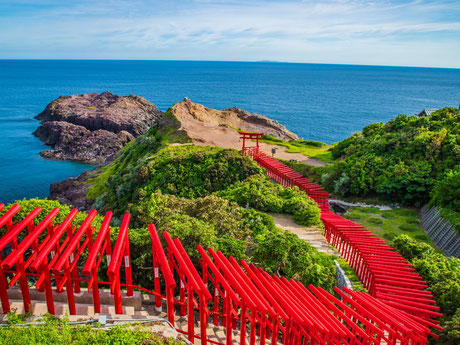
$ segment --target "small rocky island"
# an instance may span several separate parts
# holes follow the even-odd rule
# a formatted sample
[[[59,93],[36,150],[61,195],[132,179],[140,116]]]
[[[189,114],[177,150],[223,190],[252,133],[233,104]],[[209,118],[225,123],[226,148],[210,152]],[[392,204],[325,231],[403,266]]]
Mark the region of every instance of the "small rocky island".
[[[47,145],[52,146],[52,149],[45,150],[40,153],[43,157],[52,159],[77,161],[94,164],[101,164],[114,159],[116,153],[130,141],[143,134],[160,119],[163,113],[157,109],[155,105],[141,97],[133,95],[122,97],[109,92],[99,93],[89,93],[81,95],[61,96],[49,104],[35,119],[41,120],[41,126],[33,133]]]

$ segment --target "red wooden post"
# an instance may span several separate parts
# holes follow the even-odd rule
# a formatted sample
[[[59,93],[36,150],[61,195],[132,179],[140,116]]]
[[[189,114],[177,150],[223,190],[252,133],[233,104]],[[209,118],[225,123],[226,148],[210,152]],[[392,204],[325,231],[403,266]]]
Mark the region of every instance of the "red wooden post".
[[[180,275],[180,300],[181,304],[180,309],[180,314],[181,316],[185,316],[187,312],[186,311],[186,306],[185,287],[185,277],[182,275]]]
[[[232,316],[233,309],[232,311],[232,304],[229,296],[228,296],[226,292],[224,298],[224,303],[226,311],[226,325],[225,323],[226,331],[226,335],[227,339],[225,344],[230,345],[232,344],[233,321]]]
[[[128,237],[128,227],[131,215],[125,214],[123,218],[122,223],[120,227],[120,231],[115,246],[110,264],[107,272],[111,282],[111,291],[114,296],[115,304],[115,308],[117,315],[122,313],[121,286],[120,279],[120,266],[123,260],[123,254],[126,254],[126,239],[130,237]],[[128,278],[128,274],[126,277]],[[129,265],[129,259],[128,262]]]
[[[122,314],[122,305],[121,294],[120,277],[120,273],[121,272],[117,271],[114,276],[113,290],[115,309],[115,313],[118,314]]]
[[[218,283],[219,282],[215,281],[214,288],[214,307],[213,324],[216,326],[218,326],[218,320],[219,314],[218,316],[219,310],[219,296]]]
[[[170,260],[169,265],[158,235],[154,225],[150,224],[148,227],[152,240],[152,252],[153,256],[157,258],[157,261],[162,274],[164,276],[166,285],[166,293],[167,305],[168,321],[174,326],[175,322],[174,317],[175,312],[174,307],[174,289],[176,285],[172,272],[170,264],[173,264]],[[172,260],[172,253],[168,250],[168,254],[171,260]]]
[[[202,345],[206,345],[207,343],[207,313],[206,311],[207,307],[204,294],[200,294],[199,300],[200,306],[200,321],[201,339],[201,343]]]
[[[124,259],[125,271],[125,276],[127,287],[127,296],[133,296],[132,277],[132,272],[130,255],[129,240],[129,236],[127,232],[125,243]]]
[[[113,216],[112,212],[108,211],[106,214],[94,244],[92,242],[92,235],[90,231],[87,231],[86,237],[91,236],[91,240],[88,244],[89,252],[83,271],[83,275],[90,275],[91,279],[88,285],[88,290],[92,289],[93,304],[95,313],[100,313],[101,311],[97,271],[98,273],[98,265],[100,264],[105,249],[108,265],[110,264],[111,244],[109,224]]]
[[[154,284],[155,292],[159,295],[155,296],[155,306],[157,311],[161,311],[162,310],[161,297],[160,298],[161,291],[160,272],[159,273],[160,268],[158,260],[155,252],[153,252],[153,259],[154,279]]]
[[[188,332],[188,338],[193,344],[195,335],[194,332],[194,305],[193,301],[194,299],[193,294],[194,296],[193,288],[190,283],[188,283],[187,294],[188,314],[187,318]]]

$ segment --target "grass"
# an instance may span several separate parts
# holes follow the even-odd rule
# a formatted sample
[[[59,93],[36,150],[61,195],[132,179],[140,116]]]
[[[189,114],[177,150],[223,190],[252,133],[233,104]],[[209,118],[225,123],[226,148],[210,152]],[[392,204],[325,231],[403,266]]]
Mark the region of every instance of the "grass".
[[[24,316],[13,313],[8,315],[8,325],[0,328],[0,344],[9,345],[36,345],[54,344],[58,345],[77,344],[86,344],[122,345],[126,344],[139,345],[149,344],[154,345],[182,345],[183,342],[172,339],[168,339],[158,334],[151,332],[148,325],[124,325],[102,328],[97,325],[78,325],[72,324],[64,319],[58,319],[46,314],[42,319],[32,322],[26,322]]]
[[[421,224],[417,210],[402,208],[382,211],[374,207],[350,207],[348,212],[345,217],[354,221],[359,224],[364,226],[386,241],[391,245],[394,238],[402,234],[405,234],[419,241],[422,241],[431,245],[434,246],[433,242],[429,238],[425,233],[421,225]]]
[[[333,146],[318,142],[306,141],[301,140],[295,141],[296,140],[287,141],[272,137],[268,135],[263,135],[261,141],[262,142],[272,145],[277,145],[284,146],[287,148],[286,152],[291,153],[300,153],[308,157],[316,159],[325,162],[332,162],[333,160],[331,152],[328,150]]]

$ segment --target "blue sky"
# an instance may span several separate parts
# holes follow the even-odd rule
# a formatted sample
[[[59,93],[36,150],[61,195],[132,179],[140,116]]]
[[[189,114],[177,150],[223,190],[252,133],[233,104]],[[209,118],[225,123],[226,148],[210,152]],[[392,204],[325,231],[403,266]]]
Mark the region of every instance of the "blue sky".
[[[252,61],[268,60],[296,62],[421,66],[448,67],[460,68],[460,1],[390,1],[328,0],[324,1],[226,0],[91,0],[20,0],[10,1],[0,0],[0,58],[113,59],[223,60]]]

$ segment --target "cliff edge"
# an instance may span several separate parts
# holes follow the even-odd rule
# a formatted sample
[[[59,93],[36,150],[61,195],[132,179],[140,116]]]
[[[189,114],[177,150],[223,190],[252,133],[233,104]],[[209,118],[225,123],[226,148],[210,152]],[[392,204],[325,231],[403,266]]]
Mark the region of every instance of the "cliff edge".
[[[197,144],[203,143],[209,145],[215,146],[236,148],[240,149],[239,136],[235,129],[252,132],[260,132],[266,134],[285,140],[298,140],[298,136],[276,121],[272,120],[267,117],[257,113],[251,113],[236,107],[222,110],[218,110],[206,107],[200,104],[191,102],[187,97],[184,101],[177,103],[172,107],[172,113],[179,122],[181,130],[185,131],[190,138]]]

